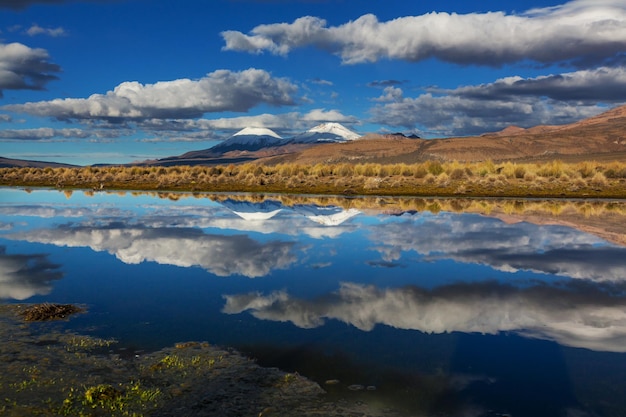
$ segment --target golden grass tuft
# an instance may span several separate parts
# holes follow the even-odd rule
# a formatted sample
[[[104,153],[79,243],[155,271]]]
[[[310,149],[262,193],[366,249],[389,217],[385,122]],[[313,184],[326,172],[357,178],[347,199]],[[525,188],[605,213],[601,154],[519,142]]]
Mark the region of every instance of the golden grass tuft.
[[[253,163],[205,166],[145,167],[132,166],[64,168],[0,168],[0,185],[33,187],[40,186],[56,187],[65,190],[67,197],[71,198],[71,189],[79,188],[91,192],[129,189],[162,191],[227,192],[285,192],[315,194],[341,194],[345,191],[352,194],[423,195],[440,195],[554,197],[611,197],[626,198],[626,163],[620,162],[601,163],[593,161],[567,163],[557,160],[544,163],[517,163],[512,161],[496,164],[490,160],[473,163],[451,161],[443,162],[434,160],[413,164],[337,163],[308,165],[296,163],[284,163],[273,165]],[[382,181],[368,181],[371,177]]]
[[[25,321],[46,321],[63,319],[73,314],[84,311],[83,309],[77,306],[70,304],[61,304],[43,303],[41,304],[36,304],[26,308],[19,313]]]

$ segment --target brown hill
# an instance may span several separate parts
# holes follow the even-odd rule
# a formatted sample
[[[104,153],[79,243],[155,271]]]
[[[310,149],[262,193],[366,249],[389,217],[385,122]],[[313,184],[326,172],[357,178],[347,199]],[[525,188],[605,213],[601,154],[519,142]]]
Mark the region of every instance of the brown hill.
[[[439,139],[407,139],[400,137],[377,135],[368,135],[358,141],[336,144],[323,144],[296,152],[262,158],[258,161],[264,163],[295,162],[309,164],[331,162],[345,162],[352,163],[365,162],[388,163],[404,162],[409,163],[435,159],[439,160],[478,161],[490,159],[495,161],[512,160],[543,160],[547,159],[578,160],[590,159],[605,160],[626,160],[626,106],[621,106],[596,116],[571,124],[559,126],[539,126],[528,129],[510,127],[498,133],[472,137],[463,137]]]
[[[67,167],[74,167],[77,165],[73,165],[60,163],[41,161],[15,159],[0,157],[0,168],[4,168],[17,167],[21,168],[26,167],[43,168],[50,167],[54,168]]]

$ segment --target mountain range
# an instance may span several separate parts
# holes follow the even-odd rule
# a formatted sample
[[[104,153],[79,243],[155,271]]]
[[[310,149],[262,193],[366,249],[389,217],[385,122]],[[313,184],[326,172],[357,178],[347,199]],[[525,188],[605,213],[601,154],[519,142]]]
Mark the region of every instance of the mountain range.
[[[269,163],[289,162],[305,164],[354,162],[397,163],[412,163],[430,160],[475,162],[489,159],[496,161],[540,162],[555,159],[575,162],[583,160],[609,161],[613,160],[626,161],[626,106],[620,106],[593,117],[569,124],[557,126],[536,126],[527,129],[511,126],[499,132],[483,134],[479,136],[433,139],[408,138],[398,134],[367,134],[358,140],[342,144],[322,144],[288,153],[277,153],[271,156],[258,154],[258,162]]]
[[[181,155],[131,164],[149,166],[193,165],[214,165],[255,161],[268,164],[287,162],[307,164],[354,162],[392,163],[412,163],[430,160],[455,160],[469,162],[490,159],[494,161],[542,161],[554,159],[575,161],[584,160],[626,160],[626,106],[620,106],[593,117],[569,124],[557,126],[537,126],[529,128],[510,126],[499,132],[483,134],[479,136],[433,139],[424,139],[414,136],[408,137],[402,134],[378,134],[372,133],[361,136],[338,123],[323,123],[307,131],[289,138],[283,138],[269,128],[249,127],[243,129],[224,141],[208,149],[191,151]],[[19,166],[62,166],[58,164],[33,161],[15,160],[0,157],[0,167]]]
[[[359,139],[361,136],[338,123],[323,123],[307,131],[290,138],[283,138],[275,132],[268,128],[252,127],[246,127],[219,144],[207,149],[188,152],[184,154],[141,163],[141,165],[158,165],[207,164],[224,162],[233,163],[257,159],[262,156],[268,156],[278,154],[295,152],[309,146],[324,143],[343,143]]]
[[[391,163],[411,163],[432,160],[454,160],[470,162],[490,159],[496,161],[542,161],[556,159],[576,161],[583,160],[626,160],[626,106],[620,106],[593,117],[569,124],[557,126],[537,126],[529,128],[510,126],[498,132],[469,137],[422,139],[414,136],[408,137],[402,134],[368,134],[360,136],[338,123],[325,123],[292,138],[284,139],[269,129],[245,129],[213,148],[187,153],[183,155],[149,162],[158,165],[235,163],[255,160],[260,163],[272,164],[286,162],[306,164],[356,162]]]

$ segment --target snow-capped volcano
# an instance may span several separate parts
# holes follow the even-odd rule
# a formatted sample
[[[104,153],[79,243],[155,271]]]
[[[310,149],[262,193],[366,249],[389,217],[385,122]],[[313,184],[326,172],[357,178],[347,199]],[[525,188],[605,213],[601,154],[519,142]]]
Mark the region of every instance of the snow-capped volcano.
[[[360,138],[360,135],[350,130],[344,126],[339,123],[330,122],[326,123],[323,123],[312,128],[307,132],[326,133],[330,133],[342,137],[346,140],[354,140]]]
[[[310,129],[302,134],[297,135],[290,140],[294,143],[305,143],[328,142],[345,142],[355,140],[361,136],[338,123],[332,122],[327,123],[323,123]]]
[[[223,142],[211,148],[211,151],[215,151],[224,153],[230,151],[236,150],[243,151],[255,151],[266,147],[279,146],[285,144],[286,142],[283,138],[269,128],[250,127],[246,127],[235,134]]]
[[[232,135],[235,136],[270,136],[274,137],[278,139],[282,139],[283,138],[269,128],[253,127],[247,127]]]

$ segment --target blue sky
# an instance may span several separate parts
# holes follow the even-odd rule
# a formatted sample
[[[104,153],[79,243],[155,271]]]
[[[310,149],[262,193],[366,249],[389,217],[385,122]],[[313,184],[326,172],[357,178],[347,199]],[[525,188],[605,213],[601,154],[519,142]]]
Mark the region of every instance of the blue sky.
[[[0,156],[66,162],[80,165],[109,162],[118,163],[168,156],[209,147],[247,126],[268,127],[286,138],[323,122],[339,122],[360,133],[402,131],[428,138],[471,135],[500,130],[510,125],[528,127],[540,124],[562,124],[585,118],[626,102],[626,0],[576,0],[568,2],[543,0],[488,1],[324,0],[216,0],[210,1],[118,0],[112,1],[0,0]]]

